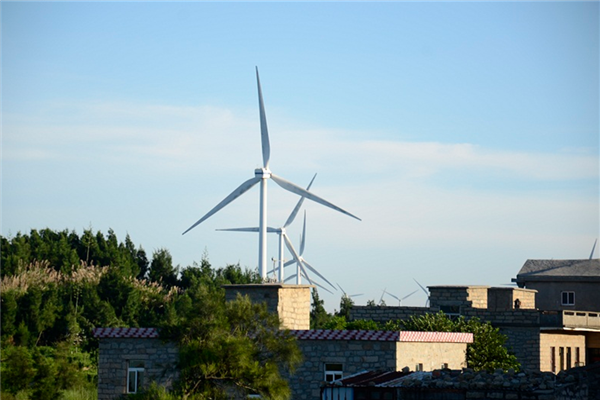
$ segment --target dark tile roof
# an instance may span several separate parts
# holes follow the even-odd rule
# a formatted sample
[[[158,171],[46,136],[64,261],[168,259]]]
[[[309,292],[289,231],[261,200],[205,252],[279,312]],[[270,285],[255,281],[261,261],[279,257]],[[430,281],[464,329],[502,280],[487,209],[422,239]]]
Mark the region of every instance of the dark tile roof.
[[[406,342],[456,343],[473,343],[473,333],[443,332],[425,332],[403,331],[385,331],[363,330],[292,330],[289,332],[299,340],[344,340],[367,341],[383,341]]]
[[[95,328],[93,331],[94,337],[99,338],[159,338],[158,330],[155,328]]]
[[[557,279],[558,280],[572,280],[596,278],[600,278],[600,259],[560,260],[554,260],[527,260],[517,275],[517,281],[526,281],[549,280]]]

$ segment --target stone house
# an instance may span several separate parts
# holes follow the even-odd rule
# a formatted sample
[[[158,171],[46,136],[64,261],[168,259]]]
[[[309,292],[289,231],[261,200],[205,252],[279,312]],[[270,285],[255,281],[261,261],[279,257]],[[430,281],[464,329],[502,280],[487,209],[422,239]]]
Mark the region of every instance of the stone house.
[[[367,368],[398,370],[406,368],[426,371],[444,367],[459,369],[466,366],[466,345],[474,340],[471,333],[354,331],[310,330],[310,285],[263,284],[259,285],[226,285],[226,299],[233,299],[239,294],[248,295],[253,301],[266,303],[269,311],[279,314],[284,329],[291,329],[304,356],[304,360],[289,380],[294,399],[319,399],[321,385]],[[125,393],[134,393],[153,381],[169,387],[178,377],[177,369],[178,351],[175,344],[161,341],[155,328],[97,328],[94,333],[99,340],[98,400],[115,399]]]
[[[379,370],[400,371],[404,368],[419,371],[430,371],[441,368],[460,369],[466,367],[466,348],[468,343],[472,343],[474,336],[470,333],[386,331],[308,330],[296,330],[291,332],[296,337],[304,358],[303,362],[289,379],[293,399],[320,399],[321,387],[325,384],[366,369]]]
[[[530,259],[525,262],[516,277],[512,279],[519,287],[537,290],[538,294],[536,299],[537,307],[542,310],[566,310],[571,311],[580,310],[600,312],[600,259],[566,260],[536,260]]]
[[[98,384],[98,400],[110,400],[115,399],[126,393],[136,393],[150,382],[154,381],[163,386],[170,387],[178,377],[176,366],[178,359],[178,350],[174,343],[163,342],[159,337],[157,329],[152,328],[96,328],[93,335],[99,339]]]
[[[467,318],[476,317],[483,321],[489,322],[508,338],[506,345],[517,357],[523,368],[534,371],[547,371],[557,373],[563,370],[592,363],[600,360],[600,313],[596,312],[565,310],[539,310],[536,306],[537,289],[478,286],[455,286],[429,286],[430,307],[385,307],[354,306],[351,312],[351,319],[373,319],[379,321],[385,321],[393,319],[407,319],[411,316],[442,311],[451,316],[463,315]]]

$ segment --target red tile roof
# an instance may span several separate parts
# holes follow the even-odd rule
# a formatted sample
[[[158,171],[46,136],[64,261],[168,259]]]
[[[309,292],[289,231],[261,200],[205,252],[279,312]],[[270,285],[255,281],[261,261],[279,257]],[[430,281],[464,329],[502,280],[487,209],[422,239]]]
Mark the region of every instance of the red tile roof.
[[[447,332],[426,332],[404,331],[399,331],[400,336],[399,341],[402,342],[426,342],[449,343],[473,343],[473,333]]]

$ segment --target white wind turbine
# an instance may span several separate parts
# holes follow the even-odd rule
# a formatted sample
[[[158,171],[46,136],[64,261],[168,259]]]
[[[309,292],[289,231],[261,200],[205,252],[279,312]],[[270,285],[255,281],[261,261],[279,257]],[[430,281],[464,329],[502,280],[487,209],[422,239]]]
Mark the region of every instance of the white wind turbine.
[[[284,282],[284,238],[287,237],[286,229],[294,220],[306,197],[302,196],[294,208],[283,226],[279,228],[267,227],[267,233],[277,233],[279,236],[279,257],[278,261],[279,265],[278,272],[278,281],[282,283]],[[217,231],[248,232],[259,232],[259,227],[247,227],[245,228],[239,228],[217,229]],[[308,192],[317,175],[315,174],[306,189]]]
[[[250,189],[260,181],[259,234],[259,270],[263,281],[267,276],[266,236],[267,230],[267,180],[271,179],[281,187],[286,190],[314,201],[336,210],[359,220],[359,218],[322,198],[272,173],[269,168],[270,148],[267,125],[258,71],[256,67],[256,72],[258,92],[262,150],[263,164],[262,168],[254,169],[255,176],[243,183],[206,214],[185,231],[184,230],[183,235],[204,221]]]
[[[384,289],[384,294],[387,294],[399,301],[399,306],[401,305],[401,301],[405,300],[406,299],[411,296],[418,291],[418,289],[405,296],[401,298],[389,292]],[[382,297],[383,299],[383,294]]]
[[[306,271],[306,268],[317,275],[331,286],[334,290],[338,289],[322,275],[304,259],[302,255],[305,247],[306,231],[306,210],[304,216],[303,229],[300,242],[300,250],[298,253],[293,246],[287,235],[284,236],[285,242],[288,249],[293,255],[294,259],[286,262],[283,267],[296,263],[297,267],[296,273],[288,278],[288,280],[296,277],[296,283],[301,284],[302,276],[306,277],[309,282],[316,285],[315,283],[311,281]],[[318,285],[316,286],[323,287]]]

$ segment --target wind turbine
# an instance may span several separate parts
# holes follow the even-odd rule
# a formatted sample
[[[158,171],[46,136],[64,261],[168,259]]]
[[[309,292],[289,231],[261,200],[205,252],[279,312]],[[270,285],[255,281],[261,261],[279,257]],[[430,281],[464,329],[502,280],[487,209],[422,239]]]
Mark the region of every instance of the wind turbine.
[[[589,260],[592,260],[593,258],[593,256],[597,242],[598,239],[596,239],[593,245],[589,258]]]
[[[256,66],[256,73],[258,92],[260,122],[263,166],[254,170],[255,176],[240,185],[224,199],[206,214],[186,230],[183,235],[204,221],[250,189],[260,181],[259,231],[259,270],[263,281],[267,278],[266,234],[267,232],[267,180],[271,179],[284,189],[336,210],[359,220],[359,218],[322,198],[272,173],[269,167],[270,151],[270,147],[267,124],[258,70]]]
[[[337,285],[343,293],[343,295],[349,298],[361,296],[363,295],[362,293],[358,294],[356,294],[348,295],[338,282]]]
[[[297,270],[295,275],[297,284],[301,284],[301,279],[303,275],[310,281],[307,273],[304,267],[305,267],[317,275],[326,282],[337,291],[337,288],[322,275],[303,258],[302,255],[304,251],[305,246],[306,230],[306,210],[304,216],[304,220],[300,246],[300,252],[297,252],[293,246],[287,235],[284,235],[285,243],[288,249],[293,255],[294,259],[289,261],[284,264],[284,267],[296,263],[297,265]]]
[[[405,296],[401,298],[400,298],[393,294],[389,292],[387,292],[384,288],[384,293],[389,295],[393,297],[394,298],[399,301],[399,306],[401,305],[401,301],[402,301],[409,297],[418,291],[418,289]]]
[[[429,296],[429,292],[417,281],[413,277],[413,279],[418,285],[425,293],[427,296],[426,307],[430,306],[429,305],[429,300],[430,302]]]
[[[287,237],[286,229],[294,220],[306,197],[302,196],[294,208],[283,226],[279,228],[267,227],[267,233],[277,233],[279,236],[279,255],[278,281],[282,283],[284,282],[284,237]],[[259,232],[259,227],[248,227],[246,228],[239,228],[217,229],[217,231],[249,232]],[[315,174],[306,189],[308,191],[312,185],[317,174]]]

